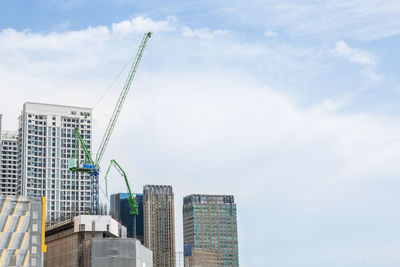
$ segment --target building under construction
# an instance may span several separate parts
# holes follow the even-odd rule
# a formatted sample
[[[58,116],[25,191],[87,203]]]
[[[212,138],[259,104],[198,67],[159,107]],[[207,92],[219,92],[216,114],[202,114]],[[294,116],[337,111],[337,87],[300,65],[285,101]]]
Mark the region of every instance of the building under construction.
[[[45,255],[44,266],[52,267],[56,266],[61,267],[77,266],[75,267],[110,266],[123,267],[152,266],[152,251],[144,247],[135,239],[126,239],[126,228],[109,216],[91,215],[81,215],[53,225],[46,228],[46,243],[48,247],[48,251]]]

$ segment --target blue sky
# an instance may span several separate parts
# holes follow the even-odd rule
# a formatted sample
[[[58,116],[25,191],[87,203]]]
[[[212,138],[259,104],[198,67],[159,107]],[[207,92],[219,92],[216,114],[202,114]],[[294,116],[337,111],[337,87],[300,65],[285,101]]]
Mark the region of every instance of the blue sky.
[[[192,193],[234,194],[238,205],[240,266],[316,266],[396,266],[400,265],[399,196],[400,118],[399,113],[400,87],[399,71],[400,67],[400,5],[399,1],[367,0],[291,1],[287,0],[209,1],[55,1],[0,1],[0,111],[3,115],[3,127],[11,130],[17,127],[17,118],[24,102],[29,101],[93,107],[108,86],[135,52],[144,32],[150,30],[155,33],[149,43],[103,163],[115,158],[124,166],[136,191],[140,191],[144,184],[173,184],[176,196],[176,237],[177,251],[182,250],[182,196]],[[94,143],[98,145],[124,80],[126,71],[94,109]],[[125,191],[123,183],[112,183],[109,188],[114,192]]]

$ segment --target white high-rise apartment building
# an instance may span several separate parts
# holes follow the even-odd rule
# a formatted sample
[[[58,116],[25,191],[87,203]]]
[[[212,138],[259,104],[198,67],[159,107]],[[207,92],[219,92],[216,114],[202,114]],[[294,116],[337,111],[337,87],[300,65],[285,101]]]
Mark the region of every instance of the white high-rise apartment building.
[[[91,147],[92,126],[91,109],[78,107],[33,103],[28,102],[23,105],[23,110],[19,119],[18,144],[19,164],[19,173],[17,191],[23,195],[30,196],[47,196],[46,218],[47,222],[69,217],[78,213],[82,214],[89,213],[91,204],[90,175],[68,171],[68,160],[74,156],[75,142],[75,127],[79,127],[81,135],[90,151]],[[79,155],[83,160],[84,154],[82,150]]]
[[[0,194],[14,195],[16,194],[17,184],[18,156],[17,153],[17,132],[13,131],[2,131],[1,130],[0,145]]]

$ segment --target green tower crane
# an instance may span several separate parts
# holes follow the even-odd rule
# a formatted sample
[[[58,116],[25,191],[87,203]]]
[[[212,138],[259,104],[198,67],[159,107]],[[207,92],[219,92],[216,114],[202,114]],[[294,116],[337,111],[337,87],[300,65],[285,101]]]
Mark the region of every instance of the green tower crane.
[[[120,174],[124,177],[127,189],[129,194],[128,198],[128,202],[130,209],[129,213],[133,216],[133,237],[136,238],[136,215],[138,215],[138,205],[135,197],[132,193],[127,176],[125,172],[119,164],[113,159],[112,159],[107,170],[106,174],[104,178],[106,182],[106,193],[108,196],[107,182],[107,178],[109,173],[112,166],[114,166]]]
[[[75,141],[75,153],[74,157],[68,161],[68,166],[69,170],[76,172],[90,173],[91,179],[91,214],[98,214],[99,196],[99,185],[98,180],[100,167],[99,166],[107,146],[124,103],[132,83],[134,77],[142,57],[145,48],[149,39],[153,34],[150,32],[145,33],[134,60],[129,72],[128,76],[113,112],[96,154],[95,160],[93,161],[79,132],[79,128],[75,130],[77,138],[85,154],[85,159],[83,164],[80,163],[79,150],[80,152],[79,146]]]

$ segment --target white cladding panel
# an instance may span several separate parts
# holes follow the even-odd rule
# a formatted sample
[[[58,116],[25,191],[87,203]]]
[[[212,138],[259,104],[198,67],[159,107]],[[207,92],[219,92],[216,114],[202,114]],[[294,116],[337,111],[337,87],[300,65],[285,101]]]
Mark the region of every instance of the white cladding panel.
[[[94,221],[95,231],[107,231],[116,236],[119,236],[119,230],[120,224],[110,216],[108,215],[81,215],[79,216],[74,217],[74,232],[78,232],[79,230],[80,225],[84,224],[85,226],[85,231],[92,231],[92,226]],[[126,232],[126,228],[125,227],[121,225],[121,227],[125,228],[125,232]],[[109,226],[107,230],[107,225]]]

